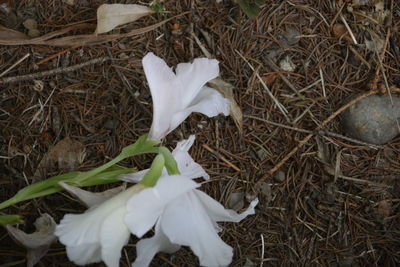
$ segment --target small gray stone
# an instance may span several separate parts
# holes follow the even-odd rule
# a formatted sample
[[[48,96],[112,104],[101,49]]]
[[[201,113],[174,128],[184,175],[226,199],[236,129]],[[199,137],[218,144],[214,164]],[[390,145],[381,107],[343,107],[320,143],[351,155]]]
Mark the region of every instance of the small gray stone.
[[[277,182],[283,182],[286,178],[285,172],[284,172],[280,170],[279,170],[274,177]]]
[[[390,141],[400,133],[399,126],[397,121],[400,117],[400,98],[392,94],[393,102],[393,106],[390,97],[387,95],[384,96],[372,95],[361,100],[348,108],[342,115],[342,124],[345,134],[353,138],[372,144],[384,144]]]
[[[26,19],[23,23],[24,27],[29,30],[36,29],[37,29],[38,23],[37,25],[37,21],[33,19]]]

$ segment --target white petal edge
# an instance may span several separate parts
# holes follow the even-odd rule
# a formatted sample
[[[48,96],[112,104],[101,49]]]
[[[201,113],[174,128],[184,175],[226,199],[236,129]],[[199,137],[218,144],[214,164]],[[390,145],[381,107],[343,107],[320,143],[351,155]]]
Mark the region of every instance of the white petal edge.
[[[191,180],[187,179],[187,177],[180,175],[175,175],[171,176],[162,176],[154,187],[147,188],[130,198],[127,204],[127,214],[125,217],[125,221],[130,231],[138,237],[142,237],[146,232],[152,228],[168,203],[179,196],[200,186],[200,185]]]
[[[154,140],[159,140],[166,136],[170,132],[174,129],[170,127],[170,121],[174,113],[182,108],[182,99],[180,95],[183,89],[182,85],[173,72],[163,60],[152,53],[148,53],[142,60],[143,68],[150,88],[153,104],[153,119],[149,135],[149,139]]]
[[[220,93],[213,89],[208,87],[204,86],[198,95],[190,105],[186,108],[178,112],[174,113],[171,122],[172,127],[176,127],[189,116],[192,112],[196,112],[201,113],[209,117],[213,117],[223,113],[225,116],[229,115],[230,109],[230,104],[229,100],[223,97]]]
[[[202,58],[197,58],[191,63],[181,63],[177,65],[176,70],[176,77],[181,81],[183,91],[181,91],[179,96],[182,100],[183,107],[187,107],[195,98],[199,93],[203,86],[209,81],[215,78],[219,75],[219,70],[218,61],[214,59]]]
[[[216,232],[213,222],[208,216],[202,205],[195,194],[191,192],[183,195],[176,199],[166,206],[165,210],[161,218],[161,228],[172,243],[176,244],[189,246],[195,254],[199,257],[200,265],[205,266],[226,266],[230,264],[233,254],[233,248],[223,242]]]
[[[77,246],[68,246],[66,247],[67,255],[70,261],[71,261],[78,265],[84,265],[89,264],[96,263],[101,261],[101,249],[99,244],[97,243],[94,243],[90,244],[84,244]]]
[[[63,182],[59,182],[59,185],[62,187],[71,194],[78,198],[81,201],[88,207],[93,207],[99,205],[105,201],[109,199],[119,193],[125,189],[125,186],[121,186],[110,189],[99,193],[95,193],[81,189],[81,188],[69,185]]]
[[[180,245],[172,244],[167,237],[162,231],[160,227],[159,223],[156,224],[155,234],[153,237],[140,240],[136,245],[137,257],[135,261],[132,265],[132,267],[145,267],[149,266],[151,262],[154,257],[158,252],[173,253],[180,249]]]
[[[126,213],[125,207],[120,207],[109,215],[102,224],[101,229],[100,237],[101,247],[101,252],[102,258],[108,267],[118,267],[120,262],[121,252],[122,248],[127,244],[131,233],[124,222],[124,217]]]
[[[240,214],[230,209],[226,209],[218,202],[205,193],[199,190],[194,190],[193,192],[198,198],[206,210],[208,214],[212,219],[213,221],[218,222],[239,222],[249,215],[255,214],[255,208],[259,201],[258,198],[254,199],[250,204],[248,208]]]
[[[178,165],[179,170],[181,174],[188,177],[192,179],[202,177],[207,180],[210,178],[204,169],[197,163],[193,159],[188,152],[188,151],[193,144],[195,139],[195,135],[190,135],[189,139],[180,141],[172,152],[173,155]]]

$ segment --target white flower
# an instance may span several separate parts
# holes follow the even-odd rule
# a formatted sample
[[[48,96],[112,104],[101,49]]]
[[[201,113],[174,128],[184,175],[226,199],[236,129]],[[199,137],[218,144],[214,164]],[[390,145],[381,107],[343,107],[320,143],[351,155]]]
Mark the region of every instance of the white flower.
[[[56,228],[55,235],[59,238],[60,242],[66,246],[67,255],[70,260],[79,265],[83,265],[98,262],[102,260],[109,266],[119,266],[119,261],[122,247],[127,244],[130,236],[130,232],[124,221],[124,217],[126,213],[126,204],[131,196],[144,189],[144,185],[138,184],[106,200],[97,206],[93,205],[93,200],[102,201],[98,195],[79,189],[65,188],[68,190],[74,190],[75,196],[77,192],[85,198],[85,203],[92,207],[82,214],[66,214]]]
[[[203,177],[208,179],[208,175],[201,166],[194,162],[187,152],[193,143],[195,137],[191,135],[190,139],[179,143],[173,153],[181,173],[180,179],[170,180],[165,191],[160,191],[161,187],[147,188],[132,197],[127,204],[127,214],[125,220],[131,232],[140,238],[155,225],[155,236],[139,241],[137,245],[137,259],[132,266],[148,266],[156,253],[160,251],[170,253],[177,251],[181,245],[189,246],[198,257],[202,266],[228,266],[232,259],[233,249],[218,236],[219,229],[217,222],[223,221],[230,222],[238,222],[250,214],[254,214],[254,207],[258,204],[258,199],[254,200],[245,212],[238,214],[234,211],[225,209],[222,205],[203,192],[194,188],[201,186],[196,183],[191,187],[186,187],[186,191],[178,195],[172,189],[181,187],[184,180],[189,181],[193,178]],[[138,181],[144,172],[132,174],[133,180]],[[162,175],[158,183],[162,183],[166,179],[170,179],[175,176]]]
[[[184,63],[178,64],[175,71],[176,75],[172,70],[163,60],[152,53],[148,53],[142,60],[144,71],[150,87],[153,103],[153,120],[149,136],[150,140],[160,140],[177,127],[193,112],[198,112],[213,118],[222,112],[225,116],[229,115],[229,100],[225,98],[215,90],[204,85],[219,75],[218,61],[214,59],[201,58],[195,59],[193,63]]]

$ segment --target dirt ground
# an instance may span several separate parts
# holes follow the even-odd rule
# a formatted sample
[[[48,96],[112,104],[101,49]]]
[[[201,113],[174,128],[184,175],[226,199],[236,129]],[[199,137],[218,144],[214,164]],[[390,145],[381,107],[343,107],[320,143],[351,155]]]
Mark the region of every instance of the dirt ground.
[[[396,138],[385,145],[376,147],[348,140],[340,125],[340,116],[328,119],[348,98],[377,88],[400,87],[400,58],[399,45],[400,3],[395,0],[381,1],[267,0],[257,19],[248,19],[233,1],[166,0],[163,4],[168,12],[149,16],[117,29],[112,33],[122,33],[146,27],[176,16],[171,20],[145,33],[93,45],[65,47],[29,44],[0,46],[0,74],[27,54],[31,54],[0,79],[72,66],[104,57],[112,58],[101,63],[93,63],[76,70],[39,78],[0,84],[0,201],[5,200],[39,177],[48,177],[67,171],[72,167],[59,164],[38,175],[38,166],[54,145],[67,137],[84,146],[86,155],[76,169],[86,170],[103,164],[118,154],[121,149],[149,130],[152,118],[151,96],[141,65],[141,58],[150,51],[163,58],[171,66],[205,56],[205,49],[220,62],[221,78],[235,86],[234,95],[243,113],[243,132],[239,130],[231,118],[222,116],[210,119],[198,114],[192,115],[164,141],[172,149],[176,142],[195,133],[197,139],[191,151],[192,157],[207,170],[213,180],[203,186],[204,191],[227,206],[238,196],[239,207],[248,204],[246,198],[256,194],[260,199],[256,214],[239,223],[223,223],[222,239],[234,248],[233,266],[301,266],[400,266],[400,138]],[[60,0],[14,1],[0,1],[10,7],[15,16],[1,12],[0,25],[27,33],[22,24],[28,18],[35,18],[41,35],[81,23],[96,24],[96,8],[104,2],[133,3],[137,1],[95,1],[85,0],[69,5]],[[85,208],[66,194],[60,193],[13,206],[5,212],[24,216],[27,223],[19,227],[28,232],[34,230],[33,222],[41,213],[48,213],[58,222],[66,212],[83,212]],[[3,227],[0,231],[0,266],[25,266],[25,250],[13,242]],[[152,266],[195,266],[199,263],[189,249],[182,249],[173,255],[159,253],[152,262]],[[36,266],[75,266],[67,260],[64,246],[56,242]],[[129,266],[135,257],[136,239],[132,238],[122,253],[121,266]],[[149,166],[151,156],[141,156],[124,161],[123,165],[142,169]],[[93,29],[74,29],[68,35],[91,33]],[[99,191],[115,185],[92,187]],[[213,152],[206,150],[205,143]]]

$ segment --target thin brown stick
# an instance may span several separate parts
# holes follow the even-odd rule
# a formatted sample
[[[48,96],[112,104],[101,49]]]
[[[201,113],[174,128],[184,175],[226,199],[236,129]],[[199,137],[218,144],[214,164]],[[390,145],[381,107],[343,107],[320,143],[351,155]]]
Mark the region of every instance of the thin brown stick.
[[[314,132],[309,134],[297,144],[295,148],[294,148],[280,161],[271,169],[269,170],[267,174],[260,179],[260,181],[264,181],[274,174],[277,170],[281,168],[284,163],[289,159],[305,144],[314,136],[315,132],[319,130],[326,125],[340,114],[349,107],[366,97],[378,93],[378,91],[372,90],[374,91],[371,90],[355,98],[346,104],[341,107],[321,123],[314,131]]]
[[[67,67],[64,67],[46,71],[30,74],[18,76],[11,77],[7,77],[2,79],[0,79],[0,84],[9,83],[13,83],[23,81],[38,79],[43,77],[56,75],[61,73],[72,72],[87,66],[99,63],[102,63],[110,59],[109,57],[100,57],[102,58],[98,58],[90,60],[86,62],[71,66]]]
[[[224,162],[230,166],[230,167],[238,172],[242,172],[240,171],[242,170],[235,165],[229,161],[223,156],[219,153],[211,148],[206,144],[201,145],[207,150],[216,156]]]
[[[54,54],[47,57],[37,62],[36,61],[36,65],[40,65],[47,62],[48,61],[52,59],[60,56],[70,51],[79,47],[80,47],[80,45],[76,45],[71,47],[67,49],[66,49]]]

